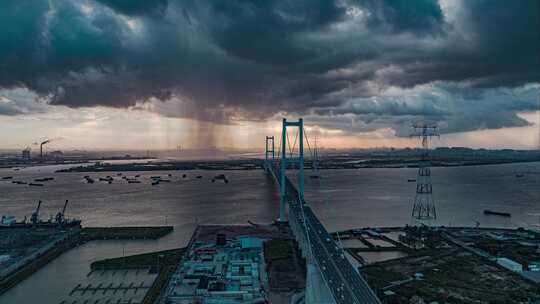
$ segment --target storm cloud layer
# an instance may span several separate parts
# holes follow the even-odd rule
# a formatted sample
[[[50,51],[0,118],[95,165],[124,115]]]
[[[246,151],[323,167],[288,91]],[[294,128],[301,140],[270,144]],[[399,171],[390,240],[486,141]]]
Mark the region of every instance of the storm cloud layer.
[[[279,113],[304,115],[316,124],[353,133],[391,127],[400,135],[405,135],[405,129],[413,120],[424,119],[440,122],[446,132],[453,132],[527,125],[516,113],[537,110],[540,78],[540,2],[536,0],[509,1],[503,0],[448,1],[422,0],[413,1],[343,0],[216,1],[72,0],[28,1],[9,0],[0,2],[0,85],[2,89],[25,88],[37,94],[41,100],[53,105],[63,105],[75,108],[96,106],[149,108],[166,116],[190,118],[226,123],[236,119],[263,120]],[[15,115],[27,113],[14,103],[0,100],[0,115]]]

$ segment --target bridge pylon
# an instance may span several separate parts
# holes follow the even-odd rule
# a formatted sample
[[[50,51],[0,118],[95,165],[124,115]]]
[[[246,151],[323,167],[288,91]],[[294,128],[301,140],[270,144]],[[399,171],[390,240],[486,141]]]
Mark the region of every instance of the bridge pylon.
[[[298,189],[298,197],[301,202],[304,202],[304,151],[303,144],[304,138],[303,119],[301,118],[297,121],[289,121],[285,118],[283,118],[281,143],[280,176],[280,200],[279,217],[278,221],[283,222],[287,221],[286,218],[287,193],[286,188],[286,170],[289,164],[296,164],[298,169],[297,177]],[[289,147],[288,134],[288,128],[293,127],[299,128],[297,133],[299,146],[298,157],[294,157],[292,150],[290,150],[290,157],[287,157],[287,149],[292,149],[295,147]]]
[[[275,153],[274,136],[266,136],[266,141],[265,160],[264,167],[267,172],[268,172],[275,158]]]
[[[343,250],[338,246],[304,199],[304,154],[303,145],[304,137],[303,120],[291,121],[283,120],[282,137],[278,154],[281,154],[279,166],[276,161],[266,163],[268,171],[280,184],[280,211],[278,221],[286,221],[286,206],[289,214],[288,224],[292,231],[306,260],[307,273],[304,304],[334,304],[339,303],[364,304],[380,304],[378,298],[347,258]],[[296,185],[285,174],[289,164],[297,164],[297,180]],[[291,148],[287,132],[289,127],[299,128]],[[299,145],[298,153],[294,153],[297,141]]]

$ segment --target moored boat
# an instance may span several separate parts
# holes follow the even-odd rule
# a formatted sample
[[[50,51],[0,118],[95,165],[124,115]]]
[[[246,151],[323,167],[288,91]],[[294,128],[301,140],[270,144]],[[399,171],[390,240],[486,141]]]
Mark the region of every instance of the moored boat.
[[[487,215],[494,215],[506,217],[511,217],[511,214],[506,212],[501,212],[489,210],[484,210],[484,214]]]

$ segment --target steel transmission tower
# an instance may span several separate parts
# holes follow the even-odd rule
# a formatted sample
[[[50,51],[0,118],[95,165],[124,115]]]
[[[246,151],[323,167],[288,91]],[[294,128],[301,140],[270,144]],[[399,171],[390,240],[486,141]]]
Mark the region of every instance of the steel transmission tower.
[[[414,130],[410,137],[420,137],[422,144],[422,150],[421,159],[419,163],[416,184],[416,193],[412,211],[412,219],[420,222],[425,221],[436,220],[437,216],[436,209],[432,194],[432,185],[429,155],[429,139],[433,136],[439,136],[437,126],[424,124],[415,124],[412,126]]]

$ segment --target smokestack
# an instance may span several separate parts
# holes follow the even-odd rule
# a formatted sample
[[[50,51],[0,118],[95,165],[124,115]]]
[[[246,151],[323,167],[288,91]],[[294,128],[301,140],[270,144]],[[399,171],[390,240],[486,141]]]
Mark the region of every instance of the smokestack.
[[[46,140],[42,142],[41,141],[40,148],[40,158],[43,159],[43,145],[44,145],[50,142],[51,140],[49,139],[47,140]]]

